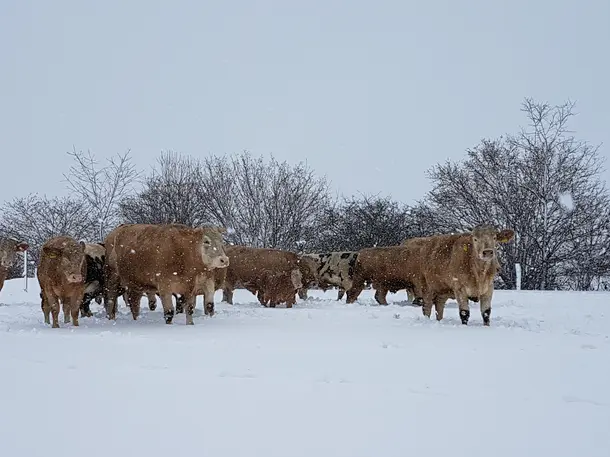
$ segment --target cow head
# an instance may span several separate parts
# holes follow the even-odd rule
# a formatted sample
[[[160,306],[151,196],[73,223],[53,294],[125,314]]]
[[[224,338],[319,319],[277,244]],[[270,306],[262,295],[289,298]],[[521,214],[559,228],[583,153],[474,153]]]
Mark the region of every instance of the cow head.
[[[301,275],[301,280],[305,286],[310,286],[314,284],[318,281],[318,267],[320,266],[319,259],[317,254],[304,254],[299,256],[298,262]]]
[[[83,241],[77,242],[72,242],[66,241],[60,246],[49,245],[43,246],[42,252],[43,256],[57,260],[59,264],[57,270],[62,272],[65,276],[68,283],[81,283],[85,279],[82,274],[83,264],[85,261],[85,244]]]
[[[25,251],[29,248],[28,244],[24,242],[20,242],[16,240],[7,238],[0,238],[0,267],[7,269],[13,265],[16,253]]]
[[[480,260],[488,262],[496,259],[497,243],[505,243],[511,240],[514,235],[514,231],[509,229],[499,231],[493,227],[484,225],[481,225],[474,228],[471,234],[474,253]]]
[[[224,244],[222,236],[226,229],[215,227],[200,227],[196,229],[201,238],[201,253],[203,264],[209,268],[226,268],[229,264],[229,259],[224,250],[223,246]]]

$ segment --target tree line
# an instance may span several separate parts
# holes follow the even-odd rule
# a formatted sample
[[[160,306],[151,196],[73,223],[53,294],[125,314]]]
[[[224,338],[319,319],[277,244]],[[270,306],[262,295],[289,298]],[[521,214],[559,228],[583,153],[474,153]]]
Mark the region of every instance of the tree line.
[[[258,247],[271,247],[303,252],[358,250],[366,247],[397,245],[407,238],[468,230],[481,222],[511,228],[516,232],[515,240],[500,250],[502,268],[496,285],[501,288],[516,288],[515,264],[521,264],[523,289],[538,290],[568,289],[577,290],[607,289],[610,285],[610,194],[601,178],[602,162],[598,147],[577,139],[567,127],[575,115],[573,102],[567,102],[557,106],[526,99],[521,107],[528,124],[515,133],[493,139],[485,139],[467,152],[462,160],[441,162],[426,172],[432,184],[430,193],[412,206],[378,195],[332,196],[328,179],[318,175],[304,163],[293,165],[270,158],[255,157],[246,151],[229,156],[209,156],[197,158],[172,152],[162,152],[150,174],[144,174],[134,166],[129,151],[100,164],[90,152],[70,151],[73,164],[64,176],[71,197],[50,197],[32,194],[5,202],[0,211],[0,234],[27,240],[30,244],[30,259],[37,263],[39,249],[48,238],[62,234],[91,241],[101,241],[119,223],[181,223],[189,225],[212,224],[228,227],[227,242]],[[23,266],[16,264],[11,276],[22,276]]]

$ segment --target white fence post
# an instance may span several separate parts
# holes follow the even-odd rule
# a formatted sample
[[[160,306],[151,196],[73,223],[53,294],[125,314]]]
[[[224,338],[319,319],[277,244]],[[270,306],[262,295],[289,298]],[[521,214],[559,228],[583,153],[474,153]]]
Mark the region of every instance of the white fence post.
[[[25,287],[24,291],[27,292],[28,290],[28,263],[28,253],[26,249],[24,252],[23,250],[23,260]]]
[[[521,290],[521,265],[518,263],[515,264],[516,280],[516,290]]]

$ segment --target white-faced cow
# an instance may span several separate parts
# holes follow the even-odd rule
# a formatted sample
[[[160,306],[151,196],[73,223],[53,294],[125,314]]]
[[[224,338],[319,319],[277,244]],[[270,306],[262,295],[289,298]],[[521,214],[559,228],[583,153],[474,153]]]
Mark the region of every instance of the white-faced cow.
[[[59,236],[47,240],[42,247],[37,275],[41,290],[42,301],[41,305],[46,325],[50,323],[49,315],[52,314],[53,321],[52,328],[59,328],[58,318],[60,302],[63,309],[64,323],[69,323],[71,318],[74,326],[78,326],[79,310],[82,302],[85,289],[86,264],[85,253],[85,243],[66,236]]]
[[[215,268],[226,268],[229,264],[229,259],[224,251],[222,236],[223,229],[212,227],[200,227],[194,228],[179,224],[123,224],[116,228],[106,237],[105,290],[105,303],[108,319],[115,319],[117,300],[121,288],[125,288],[133,318],[138,319],[141,295],[148,291],[157,291],[163,304],[165,322],[171,325],[175,312],[171,294],[178,294],[184,297],[186,305],[186,324],[193,325],[193,313],[198,285],[204,284],[205,308],[213,310],[214,290],[209,290],[209,282],[204,279],[211,276]]]

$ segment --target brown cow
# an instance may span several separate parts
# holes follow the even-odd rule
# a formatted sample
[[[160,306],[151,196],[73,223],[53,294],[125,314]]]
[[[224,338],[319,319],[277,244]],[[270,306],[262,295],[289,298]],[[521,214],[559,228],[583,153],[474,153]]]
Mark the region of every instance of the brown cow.
[[[211,303],[211,308],[208,306],[204,306],[204,314],[212,316],[214,313],[214,307],[213,296],[215,291],[223,288],[225,279],[226,278],[227,268],[215,268],[211,279],[209,275],[199,276],[196,282],[195,295],[204,295],[204,303]],[[184,296],[179,296],[175,293],[176,303],[176,313],[179,314],[184,312],[185,301]],[[211,300],[206,300],[205,295],[205,290],[213,290]],[[192,306],[195,307],[196,303]]]
[[[51,312],[53,319],[52,328],[59,328],[58,318],[60,302],[63,309],[64,323],[69,323],[71,314],[73,326],[79,326],[78,320],[80,307],[83,300],[86,284],[86,268],[85,243],[66,236],[59,236],[47,240],[42,247],[37,275],[41,290],[42,301],[41,305],[46,325],[50,323],[49,316]]]
[[[258,293],[259,302],[264,305],[268,302],[264,298],[264,277],[263,272],[266,270],[276,273],[284,272],[290,274],[291,270],[298,269],[301,273],[301,281],[304,286],[316,281],[315,270],[315,261],[306,257],[300,256],[293,252],[278,249],[249,247],[236,245],[225,247],[225,251],[229,257],[230,261],[223,290],[223,301],[233,305],[233,292],[235,288],[245,288],[255,295]]]
[[[408,239],[404,240],[401,244],[403,246],[410,246],[417,250],[423,245],[427,243],[430,237],[415,237]],[[412,287],[407,287],[406,290],[408,297],[408,302],[419,306],[423,306],[423,297],[419,296],[416,296]],[[495,271],[494,276],[501,270],[501,266],[496,256],[495,255],[493,260]],[[470,300],[477,302],[479,301],[479,297],[470,297]],[[419,251],[416,252],[419,257],[427,254],[423,254]],[[455,295],[451,294],[447,298],[455,299]],[[422,257],[422,262],[426,262],[428,260]],[[389,290],[395,294],[396,290]]]
[[[268,270],[263,270],[261,277],[261,288],[258,292],[259,296],[259,300],[264,306],[268,306],[274,308],[281,303],[285,303],[287,308],[291,308],[296,302],[296,292],[303,287],[302,278],[302,272],[298,269],[294,269],[289,272],[284,271],[276,272]]]
[[[481,224],[468,233],[432,236],[421,246],[421,255],[429,261],[423,261],[421,270],[425,281],[425,289],[422,296],[424,302],[423,311],[425,316],[430,317],[433,304],[435,308],[437,321],[442,319],[446,300],[454,297],[458,303],[461,323],[467,325],[470,315],[468,300],[479,301],[484,326],[490,326],[491,304],[494,288],[493,282],[500,265],[497,261],[497,243],[506,243],[514,237],[514,231],[509,229],[499,231],[493,227]]]
[[[196,297],[195,293],[196,285],[215,268],[226,268],[229,264],[229,259],[223,249],[222,231],[226,230],[214,227],[200,227],[194,228],[179,224],[123,224],[113,230],[107,237],[104,243],[107,251],[105,268],[106,288],[105,302],[108,319],[115,319],[117,300],[121,287],[125,287],[134,321],[138,317],[141,297],[144,292],[157,291],[161,299],[166,324],[171,324],[175,313],[171,294],[179,294],[183,296],[186,304],[186,325],[193,325],[193,311]],[[205,308],[213,310],[214,291],[204,284]]]
[[[414,248],[405,246],[390,246],[384,247],[365,248],[359,251],[353,271],[351,288],[347,290],[346,304],[354,303],[367,283],[371,283],[372,287],[375,291],[375,299],[379,304],[387,305],[386,295],[389,291],[394,292],[404,289],[411,290],[418,294],[422,294],[422,279],[419,271],[421,259]]]
[[[15,258],[15,253],[26,251],[29,247],[27,243],[18,241],[10,238],[1,237],[0,240],[0,292],[2,289],[9,270],[13,265]]]

